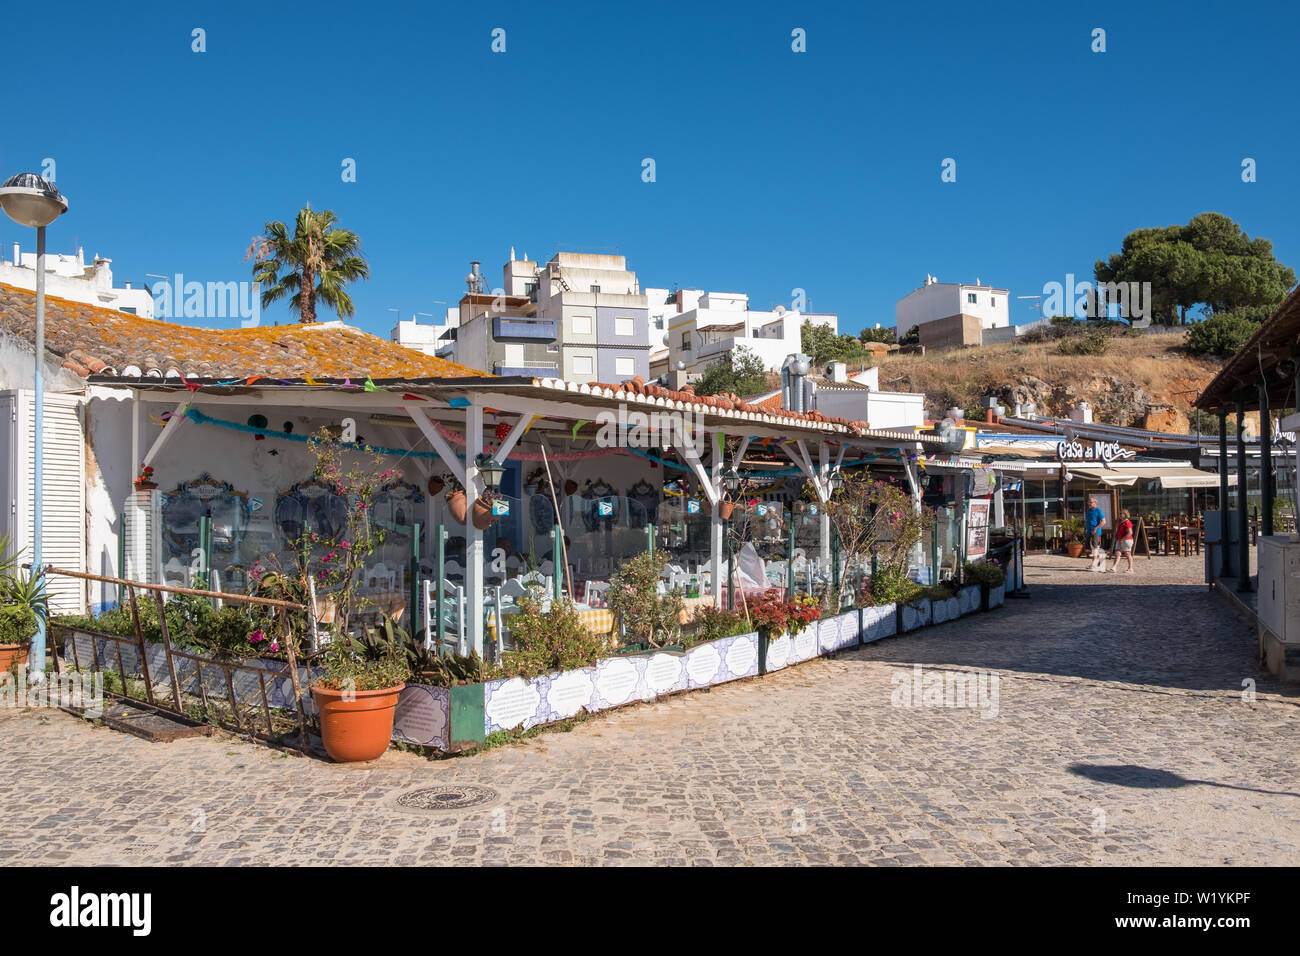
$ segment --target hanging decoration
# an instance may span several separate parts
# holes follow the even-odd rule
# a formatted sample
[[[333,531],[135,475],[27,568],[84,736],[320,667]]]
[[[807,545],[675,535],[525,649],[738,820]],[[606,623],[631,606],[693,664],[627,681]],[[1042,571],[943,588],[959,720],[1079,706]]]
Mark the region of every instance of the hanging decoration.
[[[267,429],[268,421],[264,415],[260,414],[254,414],[248,418],[247,423],[250,427],[264,431]],[[255,434],[255,441],[264,441],[266,436],[263,434]]]

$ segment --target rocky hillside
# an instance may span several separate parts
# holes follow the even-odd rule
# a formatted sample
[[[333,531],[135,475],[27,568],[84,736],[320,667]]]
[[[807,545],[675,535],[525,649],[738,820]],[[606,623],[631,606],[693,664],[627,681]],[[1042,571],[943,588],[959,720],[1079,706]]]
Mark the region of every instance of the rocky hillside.
[[[928,416],[955,406],[974,411],[985,395],[996,395],[1004,406],[1033,402],[1040,414],[1064,417],[1079,400],[1089,401],[1098,422],[1176,432],[1187,432],[1192,402],[1218,371],[1219,362],[1191,357],[1183,347],[1184,335],[1178,332],[1150,332],[1111,338],[1105,355],[1063,355],[1056,341],[1032,344],[1010,343],[920,355],[892,355],[878,360],[881,390],[924,392]]]

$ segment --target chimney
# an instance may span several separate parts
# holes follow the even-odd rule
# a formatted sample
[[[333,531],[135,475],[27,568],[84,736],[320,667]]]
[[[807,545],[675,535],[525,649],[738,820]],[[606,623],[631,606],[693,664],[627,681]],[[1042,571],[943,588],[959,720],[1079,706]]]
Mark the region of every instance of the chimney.
[[[1088,402],[1081,400],[1070,412],[1070,419],[1077,423],[1086,424],[1093,423],[1092,412]]]
[[[13,242],[13,266],[21,266],[20,242]]]
[[[844,383],[848,381],[847,365],[843,362],[831,362],[827,368],[827,375],[833,383]]]
[[[801,353],[788,355],[781,368],[782,384],[782,405],[787,411],[806,412],[812,410],[812,384],[808,377],[811,365],[811,358]]]

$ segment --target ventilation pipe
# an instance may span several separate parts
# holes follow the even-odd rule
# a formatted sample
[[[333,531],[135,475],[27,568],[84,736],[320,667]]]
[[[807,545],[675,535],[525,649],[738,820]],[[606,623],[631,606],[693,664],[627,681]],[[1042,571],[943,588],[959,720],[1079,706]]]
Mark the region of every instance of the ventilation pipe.
[[[813,384],[808,378],[812,360],[801,352],[787,356],[781,368],[782,384],[782,405],[787,410],[801,413],[811,411],[815,405],[813,398]]]

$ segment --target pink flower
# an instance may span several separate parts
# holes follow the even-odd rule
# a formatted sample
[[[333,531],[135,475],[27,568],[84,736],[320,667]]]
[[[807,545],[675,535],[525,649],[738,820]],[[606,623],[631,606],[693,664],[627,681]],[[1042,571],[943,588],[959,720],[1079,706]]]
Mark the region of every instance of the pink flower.
[[[250,643],[257,643],[262,641],[265,639],[260,627],[249,636]]]
[[[272,652],[279,652],[279,641],[273,641],[269,646],[269,650]]]

